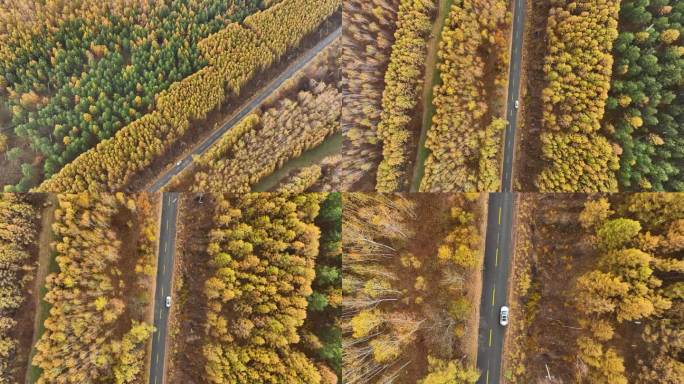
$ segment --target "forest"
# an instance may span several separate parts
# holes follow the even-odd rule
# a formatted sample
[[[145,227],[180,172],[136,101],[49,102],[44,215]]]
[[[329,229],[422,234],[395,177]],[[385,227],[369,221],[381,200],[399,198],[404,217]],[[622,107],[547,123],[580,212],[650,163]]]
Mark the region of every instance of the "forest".
[[[11,145],[6,145],[8,160],[3,166],[16,168],[21,164],[22,177],[15,186],[5,189],[25,191],[43,178],[48,178],[78,156],[148,112],[154,106],[156,94],[207,65],[197,46],[198,42],[232,22],[240,22],[248,15],[258,11],[258,1],[236,2],[177,0],[151,4],[120,1],[105,2],[89,1],[63,5],[51,2],[41,3],[14,1],[3,3],[0,62],[0,91],[9,113],[12,132],[2,134]]]
[[[377,127],[382,109],[381,102],[384,85],[384,74],[388,67],[397,19],[396,1],[380,0],[345,0],[343,4],[343,25],[341,69],[345,81],[342,85],[343,110],[341,120],[342,131],[345,138],[342,153],[342,162],[339,172],[339,188],[343,191],[373,191],[375,187],[375,174],[382,157],[382,146],[377,133]]]
[[[512,331],[512,343],[506,357],[506,375],[511,382],[524,383],[550,376],[559,380],[598,383],[680,383],[684,370],[681,360],[682,349],[684,262],[682,258],[682,225],[684,221],[684,198],[679,194],[636,193],[608,195],[570,195],[552,194],[523,196],[523,212],[529,219],[519,231],[513,286],[517,289],[511,311],[519,311],[520,321]],[[561,281],[557,277],[560,273],[567,277]]]
[[[58,195],[53,224],[54,242],[51,246],[57,268],[45,278],[46,293],[43,300],[49,304],[49,313],[44,322],[44,331],[36,342],[32,365],[39,368],[39,376],[36,383],[77,382],[110,383],[137,383],[145,377],[147,343],[153,332],[150,287],[154,285],[156,258],[156,213],[149,195],[94,195],[82,193],[69,195]]]
[[[343,307],[342,318],[343,350],[343,380],[348,383],[475,383],[481,375],[474,366],[477,346],[477,308],[480,291],[475,289],[482,263],[482,252],[480,226],[482,202],[479,195],[394,195],[350,193],[343,196]]]
[[[247,193],[262,180],[284,166],[289,161],[301,157],[304,152],[320,146],[339,132],[339,121],[342,108],[340,93],[338,89],[339,75],[336,69],[339,52],[339,43],[334,43],[319,54],[307,67],[293,76],[254,112],[243,119],[221,137],[219,141],[200,157],[196,158],[192,167],[177,177],[169,189],[181,191]],[[305,173],[298,177],[297,172],[289,177],[297,178],[300,185],[293,192],[304,192],[311,189],[315,184],[322,184],[317,189],[333,190],[332,179],[326,184],[322,179],[330,179],[334,170],[325,164],[336,160],[324,157],[320,164],[312,164],[307,170],[299,169]],[[282,180],[281,183],[287,184],[295,181]],[[284,186],[285,191],[291,189]]]
[[[425,171],[420,186],[420,191],[431,192],[462,191],[468,192],[483,191],[496,191],[500,189],[500,148],[502,144],[502,133],[507,124],[503,117],[502,101],[504,97],[508,64],[508,38],[510,19],[506,1],[501,0],[487,1],[454,1],[447,17],[438,51],[440,82],[435,88],[432,103],[435,109],[424,146],[430,151],[424,165]]]
[[[404,189],[408,182],[408,169],[410,162],[409,146],[412,141],[411,123],[414,118],[419,96],[422,86],[426,52],[426,43],[431,27],[434,8],[434,0],[419,0],[417,1],[401,1],[398,8],[395,37],[384,78],[384,86],[381,105],[382,110],[377,128],[377,136],[382,142],[382,160],[378,167],[376,179],[376,191],[381,192],[392,192]]]
[[[677,91],[682,87],[684,64],[682,41],[684,4],[678,1],[661,0],[610,1],[595,3],[569,0],[548,2],[533,11],[533,29],[545,25],[546,47],[530,46],[530,57],[544,53],[543,66],[531,65],[530,95],[538,96],[540,100],[527,98],[530,103],[542,102],[542,112],[536,112],[533,106],[525,134],[533,137],[525,147],[527,160],[521,160],[527,172],[536,172],[534,187],[523,181],[522,189],[554,192],[681,191],[681,157],[682,98]],[[543,90],[534,79],[541,71],[544,77]],[[544,11],[549,8],[545,22],[537,21],[545,18]],[[541,135],[535,132],[541,126]],[[522,181],[528,176],[519,175]]]
[[[207,383],[239,382],[262,383],[282,382],[336,384],[341,374],[341,341],[338,321],[342,303],[341,248],[341,196],[337,193],[325,194],[254,193],[235,195],[209,194],[200,205],[196,195],[186,195],[182,204],[193,209],[182,214],[181,255],[181,275],[176,294],[184,303],[172,323],[176,330],[172,339],[175,351],[169,372],[170,382],[182,382],[190,377],[203,377]]]
[[[344,140],[339,181],[341,190],[390,192],[413,191],[498,191],[501,187],[503,152],[513,151],[514,189],[523,191],[562,192],[682,191],[681,170],[684,165],[681,154],[682,98],[684,59],[682,54],[684,5],[680,1],[658,0],[601,1],[548,0],[513,8],[518,2],[482,0],[434,1],[350,1],[345,3],[342,62],[344,107],[342,121]],[[522,41],[522,71],[509,73],[509,53],[513,31]],[[512,14],[526,12],[523,30],[511,30]],[[521,93],[504,100],[511,82],[522,82]],[[521,139],[521,143],[504,149],[504,138],[509,126],[514,128],[506,142]],[[510,124],[511,114],[520,114],[521,128]]]
[[[543,128],[540,140],[545,164],[536,181],[539,191],[587,192],[596,191],[617,191],[617,183],[615,173],[618,168],[618,156],[602,129],[601,122],[604,115],[612,71],[612,44],[617,36],[618,16],[620,1],[590,2],[561,1],[553,3],[550,10],[546,36],[548,40],[547,56],[544,61],[544,72],[547,85],[542,92],[543,114]]]
[[[684,191],[682,136],[684,124],[684,97],[681,92],[684,81],[684,60],[682,35],[684,31],[684,4],[680,1],[665,1],[661,0],[641,1],[628,0],[622,2],[619,17],[619,34],[613,46],[614,63],[611,87],[606,105],[607,112],[604,125],[621,149],[619,170],[617,174],[619,184],[622,190],[645,191]]]
[[[399,1],[345,2],[342,63],[344,108],[341,127],[345,136],[339,180],[340,190],[391,192],[415,190],[428,191],[463,191],[496,190],[498,186],[501,138],[507,122],[502,119],[508,60],[509,6],[505,1]]]
[[[39,229],[40,206],[43,196],[27,196],[8,194],[0,194],[0,383],[7,384],[23,381],[28,362],[31,339],[33,332],[33,317],[35,313],[33,299],[36,292],[34,288],[37,264],[36,243]]]
[[[11,131],[3,131],[0,148],[4,152],[2,167],[11,170],[1,175],[7,191],[24,191],[47,179],[38,187],[42,191],[115,191],[123,189],[145,170],[168,159],[179,144],[202,132],[208,115],[227,105],[229,110],[238,106],[245,87],[255,88],[260,83],[254,79],[260,75],[272,76],[270,68],[292,60],[286,55],[297,50],[303,39],[315,32],[341,6],[339,1],[284,0],[272,5],[258,1],[202,2],[194,0],[168,0],[151,5],[140,3],[140,10],[116,3],[122,14],[107,12],[106,7],[89,2],[70,8],[76,19],[68,21],[58,17],[59,5],[45,6],[35,10],[34,30],[18,27],[21,5],[7,6],[8,27],[2,37],[8,41],[7,57],[0,69],[0,97],[5,100]],[[92,38],[93,42],[73,41],[80,33]],[[37,64],[27,69],[19,67],[28,62]],[[95,28],[100,24],[111,26],[112,30]]]

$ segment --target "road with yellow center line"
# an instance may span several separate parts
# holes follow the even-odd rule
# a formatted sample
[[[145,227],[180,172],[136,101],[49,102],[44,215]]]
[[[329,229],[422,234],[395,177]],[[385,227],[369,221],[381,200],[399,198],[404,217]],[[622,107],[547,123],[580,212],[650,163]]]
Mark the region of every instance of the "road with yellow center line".
[[[483,274],[483,288],[480,306],[480,316],[477,365],[482,374],[479,382],[486,384],[499,382],[505,328],[499,324],[500,307],[507,305],[508,283],[511,250],[514,194],[510,193],[491,193],[489,199],[489,206],[488,225],[485,243],[485,256]],[[511,320],[515,321],[514,313]]]
[[[483,281],[480,310],[480,322],[478,332],[478,347],[477,366],[481,373],[479,384],[499,383],[502,379],[501,368],[505,328],[499,324],[500,307],[507,305],[508,284],[512,246],[514,203],[515,198],[512,192],[513,168],[518,111],[515,105],[519,97],[522,62],[522,55],[525,18],[525,0],[513,0],[513,22],[512,29],[506,117],[509,123],[504,133],[502,172],[502,193],[494,193],[489,195],[489,212],[487,220],[487,231],[485,243],[485,256],[483,272]],[[513,312],[510,316],[510,321],[519,321]]]

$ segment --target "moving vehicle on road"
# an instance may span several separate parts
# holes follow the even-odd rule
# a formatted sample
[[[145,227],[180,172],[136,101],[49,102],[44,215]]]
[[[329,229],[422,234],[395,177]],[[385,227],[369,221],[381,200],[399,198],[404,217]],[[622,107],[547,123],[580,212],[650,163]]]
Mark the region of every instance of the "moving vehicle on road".
[[[509,308],[506,306],[502,306],[500,312],[500,323],[502,326],[506,326],[508,324],[509,320]]]
[[[171,305],[171,296],[166,296],[165,303],[165,304],[168,309]]]
[[[519,100],[516,100],[514,105],[515,107],[515,109],[519,109]]]

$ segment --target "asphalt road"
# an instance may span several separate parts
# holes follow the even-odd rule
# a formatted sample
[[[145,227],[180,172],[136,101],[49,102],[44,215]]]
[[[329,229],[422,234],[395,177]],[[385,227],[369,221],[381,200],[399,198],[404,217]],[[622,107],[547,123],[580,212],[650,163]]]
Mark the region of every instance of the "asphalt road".
[[[154,310],[154,325],[157,331],[153,334],[151,363],[150,370],[150,384],[164,384],[165,371],[164,366],[166,350],[166,338],[168,331],[168,320],[169,310],[165,304],[166,296],[171,296],[172,286],[173,259],[175,250],[176,224],[178,209],[178,193],[163,193],[157,277]],[[151,192],[159,192],[173,177],[181,172],[192,163],[192,156],[202,154],[207,150],[238,122],[250,113],[285,82],[306,65],[320,52],[340,36],[342,31],[340,27],[302,55],[246,105],[233,117],[222,126],[216,130],[187,156],[177,163],[169,170],[162,174],[146,191]]]
[[[305,66],[321,51],[331,44],[335,39],[341,35],[342,26],[322,40],[315,46],[302,55],[274,80],[267,86],[261,90],[259,94],[248,103],[236,114],[222,126],[216,130],[189,154],[178,162],[172,167],[161,174],[147,190],[151,192],[157,192],[170,182],[172,178],[180,173],[191,164],[195,155],[200,155],[205,152],[215,143],[230,129],[241,120],[252,112],[267,98],[284,83]]]
[[[502,173],[502,192],[490,194],[483,275],[483,283],[478,334],[478,349],[477,366],[481,373],[479,384],[495,384],[501,381],[501,368],[505,328],[499,324],[500,308],[507,304],[508,284],[512,251],[512,240],[514,205],[514,196],[512,192],[512,178],[515,144],[515,135],[517,127],[517,111],[515,103],[519,96],[525,9],[525,0],[514,0],[514,11],[510,69],[506,116],[509,123],[505,131]],[[510,321],[520,321],[514,313],[510,313]]]
[[[517,110],[514,105],[519,96],[520,88],[521,68],[525,18],[525,0],[514,0],[514,11],[513,28],[511,52],[509,78],[509,84],[507,100],[507,108],[506,117],[509,123],[505,130],[504,141],[504,151],[502,173],[502,192],[511,192],[512,188],[512,177],[514,154],[515,147],[514,143],[518,120]]]
[[[161,225],[159,239],[159,250],[154,307],[154,324],[156,331],[152,336],[152,351],[150,371],[150,384],[164,384],[164,368],[166,347],[165,343],[168,330],[168,323],[169,309],[165,304],[166,297],[171,295],[172,287],[173,257],[174,259],[176,232],[176,222],[178,211],[178,193],[163,193],[162,198],[162,204]]]
[[[489,212],[487,220],[487,231],[485,243],[485,254],[483,276],[483,288],[480,306],[480,315],[478,335],[478,350],[477,365],[482,375],[478,383],[498,383],[501,371],[502,352],[505,328],[499,324],[499,316],[501,306],[507,305],[507,291],[510,266],[513,208],[514,195],[510,193],[490,193],[489,198]],[[510,321],[518,321],[514,314],[510,314]]]

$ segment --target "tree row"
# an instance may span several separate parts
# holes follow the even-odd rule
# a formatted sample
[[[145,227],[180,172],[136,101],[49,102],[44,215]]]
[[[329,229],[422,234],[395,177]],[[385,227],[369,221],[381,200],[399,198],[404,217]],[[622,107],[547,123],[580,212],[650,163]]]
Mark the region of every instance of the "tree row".
[[[375,176],[382,154],[382,147],[376,131],[382,109],[382,94],[385,86],[384,77],[390,58],[391,48],[394,42],[394,36],[399,1],[390,0],[349,0],[343,2],[343,49],[341,65],[344,79],[343,88],[344,107],[342,118],[342,129],[345,139],[343,150],[343,160],[339,174],[339,190],[374,190],[375,185],[374,181],[363,187],[359,184],[366,175]]]
[[[339,121],[341,110],[341,97],[336,87],[320,82],[311,86],[311,90],[299,92],[294,98],[284,98],[260,115],[254,114],[247,117],[233,128],[213,147],[197,160],[198,171],[194,176],[193,191],[212,191],[249,192],[251,186],[280,167],[287,161],[298,157],[305,151],[321,144],[326,138],[339,131]]]
[[[497,191],[500,185],[499,164],[502,132],[506,126],[506,120],[495,117],[501,107],[495,102],[504,98],[508,64],[507,36],[510,29],[510,19],[508,11],[508,2],[501,0],[475,1],[466,0],[452,5],[443,30],[438,53],[440,82],[434,89],[433,103],[435,110],[431,126],[428,130],[425,146],[430,152],[425,162],[425,173],[420,186],[421,191]]]
[[[413,139],[414,132],[411,123],[416,121],[416,110],[423,84],[424,68],[427,52],[427,42],[432,26],[432,19],[435,7],[434,0],[401,0],[397,12],[396,30],[389,60],[384,76],[384,87],[381,106],[382,110],[377,127],[377,136],[382,142],[382,151],[383,157],[377,169],[376,190],[380,192],[390,192],[405,189],[408,184],[408,169],[410,162],[409,146]]]
[[[209,61],[215,61],[217,66],[209,65],[188,77],[170,86],[168,90],[156,96],[156,110],[149,113],[120,130],[110,139],[102,141],[94,148],[84,153],[67,165],[57,174],[42,184],[39,189],[45,191],[110,191],[119,190],[134,176],[173,147],[189,128],[191,122],[201,121],[211,111],[228,101],[238,92],[248,77],[260,73],[264,62],[275,63],[280,57],[273,54],[266,60],[263,49],[251,49],[230,43],[217,44],[217,39],[249,43],[256,33],[260,42],[267,45],[270,40],[279,38],[268,33],[285,33],[292,36],[287,40],[295,43],[289,49],[295,49],[304,36],[299,28],[273,31],[269,29],[246,31],[242,26],[230,25],[216,37],[212,35],[199,45]],[[276,8],[289,10],[277,13],[288,15],[296,21],[305,14],[316,16],[307,18],[311,24],[306,31],[319,25],[330,16],[330,7],[300,7],[299,2],[285,0],[259,14],[271,14]],[[239,65],[234,67],[235,59],[242,55],[247,59],[243,65],[255,65],[251,70]],[[219,55],[218,51],[225,46],[229,50]],[[281,24],[291,24],[282,19]],[[328,2],[336,5],[335,0]],[[231,92],[226,93],[226,86]]]
[[[26,350],[26,346],[20,346],[16,334],[17,326],[25,327],[27,325],[18,323],[16,319],[22,306],[32,290],[30,285],[35,277],[37,255],[31,253],[30,247],[37,239],[37,229],[35,223],[39,211],[21,195],[7,194],[0,194],[0,383],[7,384],[24,381],[24,377],[19,377],[16,371],[17,364],[26,364],[27,355],[21,359],[18,355],[19,349]]]
[[[86,382],[132,383],[142,379],[146,353],[146,344],[155,328],[145,322],[150,304],[149,285],[155,271],[151,265],[155,261],[154,242],[156,217],[152,211],[146,196],[96,195],[83,193],[70,195],[58,195],[59,206],[55,211],[53,229],[57,241],[53,244],[58,271],[47,276],[45,284],[46,292],[44,299],[50,305],[49,314],[44,323],[45,330],[36,344],[32,364],[42,369],[37,383],[63,383]],[[119,221],[128,222],[127,226],[116,223]],[[131,242],[124,247],[123,241]]]

